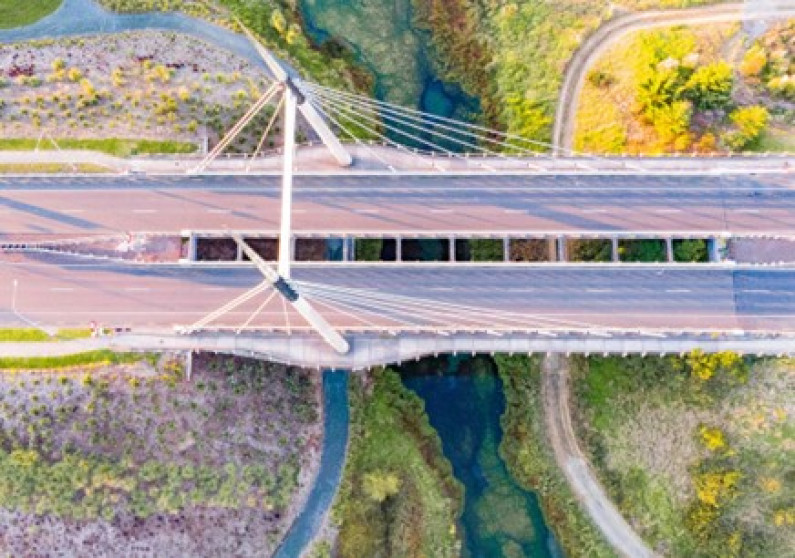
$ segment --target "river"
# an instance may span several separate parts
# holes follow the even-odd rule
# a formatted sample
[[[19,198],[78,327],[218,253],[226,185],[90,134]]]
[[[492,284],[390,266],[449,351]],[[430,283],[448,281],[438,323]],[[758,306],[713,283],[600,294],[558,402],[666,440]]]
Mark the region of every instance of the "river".
[[[430,422],[440,436],[445,456],[451,461],[454,474],[465,486],[464,508],[460,521],[464,558],[511,557],[555,558],[563,555],[545,522],[536,495],[520,487],[509,473],[498,452],[502,434],[500,420],[506,405],[501,382],[492,359],[484,356],[468,357],[442,356],[400,366],[404,384],[423,399]]]

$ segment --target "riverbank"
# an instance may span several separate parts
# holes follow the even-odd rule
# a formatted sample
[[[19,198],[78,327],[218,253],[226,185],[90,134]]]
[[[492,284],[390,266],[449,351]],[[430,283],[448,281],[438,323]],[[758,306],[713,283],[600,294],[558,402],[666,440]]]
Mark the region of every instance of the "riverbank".
[[[501,420],[504,434],[500,449],[500,454],[514,478],[527,490],[532,490],[538,495],[545,518],[566,556],[612,557],[616,555],[603,537],[581,509],[562,473],[556,464],[547,435],[543,413],[544,404],[541,392],[541,357],[511,356],[501,354],[494,357],[504,386],[506,401],[506,411]]]
[[[391,369],[376,369],[366,374],[351,376],[349,393],[351,408],[349,453],[333,514],[335,522],[339,525],[338,554],[341,558],[357,557],[368,558],[388,552],[394,555],[454,557],[459,555],[460,545],[455,524],[461,510],[463,495],[460,483],[453,477],[450,463],[443,455],[440,439],[429,423],[420,398],[403,386],[399,375]]]

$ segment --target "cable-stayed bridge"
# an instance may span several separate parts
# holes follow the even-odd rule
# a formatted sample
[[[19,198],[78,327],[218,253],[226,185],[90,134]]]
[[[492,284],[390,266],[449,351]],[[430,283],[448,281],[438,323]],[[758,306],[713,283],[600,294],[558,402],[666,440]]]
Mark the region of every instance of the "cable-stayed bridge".
[[[31,177],[0,180],[1,247],[0,284],[8,294],[0,299],[0,326],[25,323],[43,327],[79,326],[91,321],[147,332],[175,333],[205,343],[238,335],[249,352],[254,331],[273,358],[308,363],[345,365],[403,358],[440,350],[551,350],[675,352],[699,345],[713,351],[732,347],[757,352],[795,351],[795,269],[786,265],[772,268],[721,263],[684,265],[472,264],[334,262],[294,264],[294,240],[298,235],[321,238],[414,237],[447,239],[450,251],[458,238],[516,238],[595,237],[617,239],[661,238],[669,244],[674,237],[716,240],[735,236],[795,238],[795,195],[791,157],[655,159],[607,158],[557,149],[540,142],[302,81],[263,51],[275,78],[270,88],[204,159],[192,162],[188,173],[137,177]],[[201,235],[222,235],[234,240],[242,259],[234,265],[129,263],[61,254],[57,245],[77,239],[137,233],[178,234],[187,232],[189,244]],[[234,175],[223,171],[222,152],[262,109],[277,106],[254,155]],[[261,234],[281,239],[274,268],[253,249],[249,241]],[[280,113],[285,140],[277,157],[261,151]],[[299,132],[323,143],[323,151],[296,149]],[[158,339],[164,346],[192,344],[168,336]]]

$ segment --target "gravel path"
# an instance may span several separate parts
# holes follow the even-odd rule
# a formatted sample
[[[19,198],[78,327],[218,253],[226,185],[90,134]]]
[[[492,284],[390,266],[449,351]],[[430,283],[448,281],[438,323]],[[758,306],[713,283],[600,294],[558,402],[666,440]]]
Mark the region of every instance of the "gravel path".
[[[584,41],[568,63],[560,93],[557,107],[552,142],[555,147],[564,151],[571,149],[573,145],[579,101],[585,78],[589,69],[608,48],[629,33],[644,29],[684,24],[691,25],[728,22],[739,20],[772,19],[795,17],[795,6],[791,0],[767,0],[763,2],[753,2],[715,5],[711,6],[677,10],[659,10],[621,15],[605,23]]]
[[[575,495],[595,524],[618,553],[624,556],[635,558],[651,558],[654,554],[628,524],[610,500],[594,475],[578,446],[571,422],[571,415],[569,411],[569,373],[568,360],[556,353],[545,357],[542,367],[542,391],[547,428],[557,463],[563,471]]]

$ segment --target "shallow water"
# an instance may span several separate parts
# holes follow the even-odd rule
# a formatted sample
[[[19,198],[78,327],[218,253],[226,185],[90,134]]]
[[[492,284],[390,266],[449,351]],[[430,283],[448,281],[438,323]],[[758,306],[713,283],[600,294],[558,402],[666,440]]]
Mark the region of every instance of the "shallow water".
[[[520,487],[512,478],[498,452],[502,434],[500,419],[505,409],[505,400],[501,383],[492,359],[478,356],[430,358],[400,367],[404,383],[423,399],[431,424],[440,435],[445,455],[452,463],[454,474],[465,486],[464,508],[460,521],[464,546],[462,555],[466,558],[497,557],[559,557],[562,553],[545,523],[536,496]]]
[[[427,33],[414,27],[411,0],[299,0],[306,28],[314,41],[319,44],[332,38],[348,47],[355,53],[357,60],[371,71],[376,79],[376,96],[388,101],[444,116],[464,117],[479,110],[478,100],[468,96],[457,85],[442,82],[435,73],[430,62],[430,39]]]

